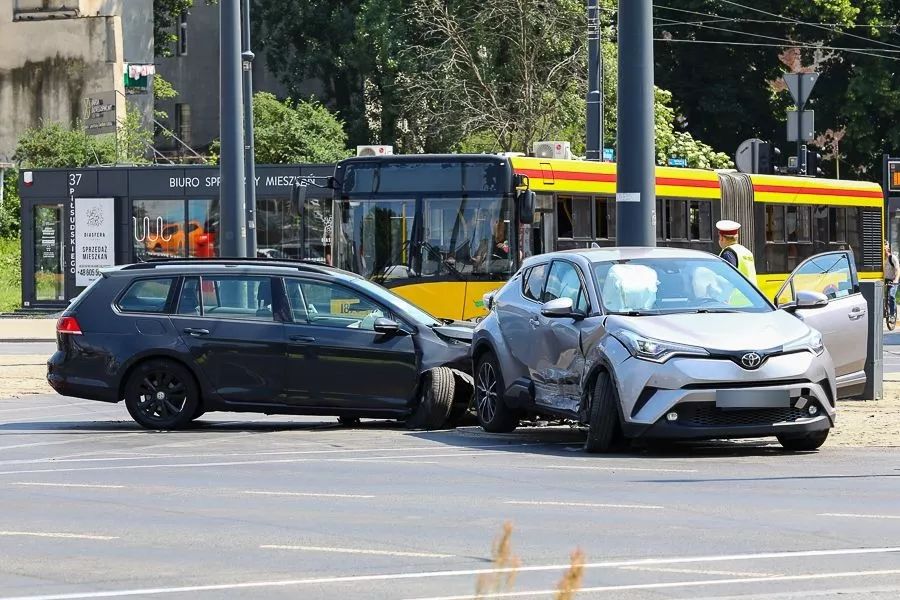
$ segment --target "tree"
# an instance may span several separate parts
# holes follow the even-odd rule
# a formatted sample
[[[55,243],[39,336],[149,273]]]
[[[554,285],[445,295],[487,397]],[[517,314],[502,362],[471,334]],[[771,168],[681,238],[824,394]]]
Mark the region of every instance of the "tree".
[[[314,101],[278,100],[272,93],[258,92],[254,97],[255,161],[260,164],[327,163],[341,160],[349,155],[346,145],[347,137],[341,121],[324,106]],[[220,146],[217,140],[211,149],[214,156],[218,154]]]
[[[0,239],[7,238],[15,238],[19,236],[20,232],[20,199],[18,193],[18,171],[14,168],[5,170],[3,185],[4,185],[3,203],[0,207]]]
[[[168,57],[172,55],[172,44],[179,39],[174,28],[179,22],[181,15],[192,8],[195,0],[153,0],[153,12],[154,54],[159,57]],[[204,0],[209,4],[216,4],[219,0]]]

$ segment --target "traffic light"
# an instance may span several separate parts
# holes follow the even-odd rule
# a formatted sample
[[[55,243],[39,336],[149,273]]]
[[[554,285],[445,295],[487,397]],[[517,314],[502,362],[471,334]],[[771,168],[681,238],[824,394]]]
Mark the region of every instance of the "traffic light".
[[[757,144],[756,162],[753,172],[761,174],[774,174],[777,170],[777,166],[780,161],[781,151],[773,144],[769,142],[761,142]]]
[[[814,150],[809,150],[807,154],[807,165],[806,174],[810,177],[820,177],[825,174],[820,166],[822,161],[822,154]]]

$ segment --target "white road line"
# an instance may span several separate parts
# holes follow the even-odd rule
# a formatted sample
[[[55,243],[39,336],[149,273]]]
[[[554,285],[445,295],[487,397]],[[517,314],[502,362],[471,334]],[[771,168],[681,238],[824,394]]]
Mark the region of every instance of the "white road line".
[[[0,450],[8,450],[22,448],[36,447],[69,444],[88,441],[84,439],[69,439],[71,440],[66,440],[46,442],[39,442],[27,443],[5,446],[0,447]]]
[[[622,570],[635,571],[642,571],[666,573],[714,575],[719,575],[741,577],[771,577],[776,576],[770,573],[742,572],[715,570],[686,569],[657,567],[652,567],[632,566],[630,567],[621,567]]]
[[[214,591],[284,587],[381,581],[393,581],[475,576],[485,574],[512,572],[562,572],[569,568],[569,564],[539,565],[514,569],[477,569],[422,572],[409,572],[363,575],[338,576],[283,580],[242,582],[159,588],[142,588],[93,592],[80,592],[44,595],[9,597],[0,597],[0,600],[70,600],[184,593]],[[881,554],[900,553],[900,547],[885,547],[881,548],[862,548],[827,550],[795,551],[714,556],[704,556],[677,558],[656,558],[590,563],[584,565],[585,569],[661,564],[682,564],[755,560],[770,559]],[[893,574],[899,571],[869,572],[864,574]],[[760,579],[752,579],[748,581],[760,581]]]
[[[579,595],[598,592],[617,592],[633,590],[645,590],[702,587],[721,585],[791,581],[804,581],[877,576],[900,574],[900,568],[891,570],[865,571],[776,576],[759,578],[743,578],[657,583],[617,585],[589,587],[582,588],[577,591]],[[537,596],[547,596],[559,592],[555,590],[541,590],[497,593],[477,596],[467,595],[431,597],[421,597],[414,600],[476,600],[494,598],[507,598]]]
[[[377,555],[401,557],[432,558],[452,558],[456,555],[448,554],[413,552],[347,548],[310,546],[287,545],[261,545],[260,548],[265,549],[271,549],[318,552],[327,553],[336,553]]]
[[[654,472],[669,473],[698,473],[697,469],[676,469],[654,468],[648,468],[617,466],[592,466],[570,465],[512,465],[517,468],[577,470],[614,471]]]
[[[0,536],[7,537],[35,537],[61,539],[74,539],[97,540],[105,541],[119,539],[117,536],[108,536],[80,534],[53,532],[35,532],[13,531],[0,531]]]
[[[504,504],[511,505],[542,506],[576,507],[595,508],[632,509],[663,510],[664,506],[652,505],[620,504],[596,503],[564,502],[546,501],[519,501],[511,500],[503,502]]]
[[[900,520],[900,515],[884,515],[866,514],[844,513],[821,513],[816,516],[825,517],[850,518],[867,519]]]
[[[85,484],[50,483],[44,482],[11,482],[10,485],[26,486],[47,487],[81,488],[98,489],[123,489],[127,486],[119,485]]]
[[[289,492],[267,491],[258,491],[247,490],[239,493],[254,495],[275,496],[306,497],[331,498],[362,499],[373,499],[377,496],[371,495],[347,494],[321,493]]]
[[[0,413],[16,412],[21,411],[44,410],[48,410],[58,408],[66,408],[74,406],[92,405],[97,406],[99,402],[93,401],[91,402],[75,402],[66,404],[46,406],[31,406],[20,408],[6,408],[0,409]]]
[[[61,419],[86,416],[90,415],[95,416],[105,416],[105,418],[112,418],[114,415],[100,411],[92,411],[90,412],[85,412],[64,414],[48,415],[39,417],[11,420],[4,420],[0,421],[0,426],[22,423],[30,423],[55,419]],[[38,433],[41,430],[36,430],[31,433]]]

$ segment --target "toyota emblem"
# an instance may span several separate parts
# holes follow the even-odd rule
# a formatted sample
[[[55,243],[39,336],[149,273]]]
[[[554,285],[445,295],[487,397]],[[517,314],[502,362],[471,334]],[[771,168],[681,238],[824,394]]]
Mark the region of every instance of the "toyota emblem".
[[[754,369],[758,367],[762,362],[762,358],[759,354],[754,352],[744,354],[741,358],[741,362],[743,366],[749,369]]]

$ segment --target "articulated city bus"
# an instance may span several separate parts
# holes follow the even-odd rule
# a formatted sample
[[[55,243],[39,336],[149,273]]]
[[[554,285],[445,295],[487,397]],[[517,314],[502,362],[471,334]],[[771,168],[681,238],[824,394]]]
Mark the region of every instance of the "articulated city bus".
[[[335,265],[379,282],[443,319],[470,319],[483,315],[482,296],[507,280],[526,256],[560,249],[616,245],[616,164],[489,155],[410,155],[350,158],[338,164],[335,171],[334,242]],[[656,169],[657,244],[719,253],[714,223],[723,217],[742,222],[741,240],[756,256],[759,287],[772,299],[790,272],[806,258],[829,250],[852,249],[861,279],[882,278],[883,195],[878,184],[660,167]]]

